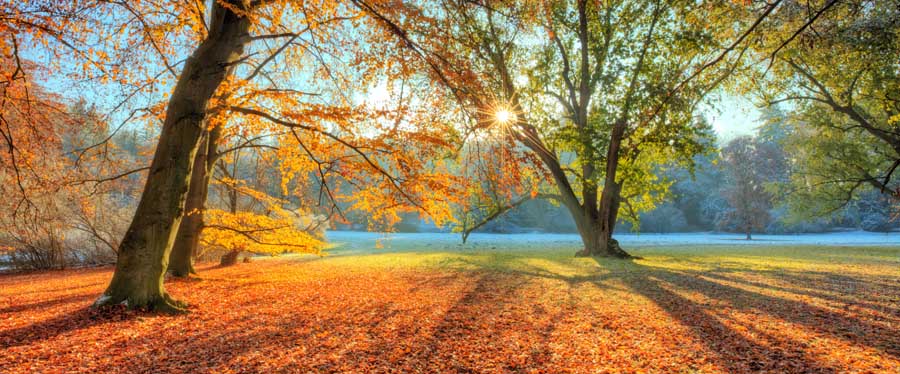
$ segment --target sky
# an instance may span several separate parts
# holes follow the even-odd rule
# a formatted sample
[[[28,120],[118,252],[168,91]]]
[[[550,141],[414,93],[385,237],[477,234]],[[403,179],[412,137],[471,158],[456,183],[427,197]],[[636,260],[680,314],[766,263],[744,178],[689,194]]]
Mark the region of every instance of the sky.
[[[761,113],[749,99],[739,97],[730,96],[724,97],[713,107],[708,108],[704,110],[706,118],[709,120],[720,141],[726,142],[729,140],[742,135],[750,135],[755,133],[757,127],[760,125],[759,120]]]
[[[734,96],[723,96],[715,104],[703,109],[703,115],[710,121],[719,140],[722,144],[736,137],[744,135],[753,135],[760,124],[761,111],[753,104],[752,99]],[[386,84],[382,82],[371,89],[363,100],[368,104],[377,107],[383,107],[390,104],[391,96]]]

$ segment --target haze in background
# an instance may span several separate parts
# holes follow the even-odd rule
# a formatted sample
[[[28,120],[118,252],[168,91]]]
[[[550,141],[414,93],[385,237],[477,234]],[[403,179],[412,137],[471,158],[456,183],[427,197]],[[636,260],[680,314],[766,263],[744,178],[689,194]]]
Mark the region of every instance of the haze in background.
[[[743,135],[750,135],[754,134],[760,124],[759,120],[761,113],[750,99],[723,95],[720,101],[704,110],[706,117],[711,123],[720,143],[725,143],[734,138]]]

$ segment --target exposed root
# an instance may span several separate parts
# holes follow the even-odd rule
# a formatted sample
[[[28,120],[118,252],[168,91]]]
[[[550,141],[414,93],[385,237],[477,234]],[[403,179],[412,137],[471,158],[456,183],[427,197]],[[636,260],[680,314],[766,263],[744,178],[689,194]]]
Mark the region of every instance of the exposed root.
[[[196,275],[197,273],[194,267],[190,266],[186,269],[178,269],[174,267],[170,266],[167,273],[169,275],[176,278],[189,278],[193,275]]]
[[[185,314],[189,312],[187,303],[171,298],[168,294],[164,294],[160,297],[157,297],[150,300],[140,302],[136,302],[125,297],[120,297],[104,294],[92,304],[92,308],[97,309],[105,309],[118,306],[123,306],[130,310],[139,310],[173,315],[178,314]]]
[[[641,257],[631,255],[623,250],[616,239],[610,239],[607,245],[606,251],[599,251],[591,252],[588,248],[584,248],[575,254],[576,257],[593,257],[591,256],[601,257],[623,259],[641,259]]]
[[[632,256],[622,249],[619,243],[616,239],[610,239],[607,244],[607,253],[604,254],[608,257],[612,257],[622,259],[630,259],[634,257]]]
[[[148,309],[154,312],[165,314],[174,315],[185,314],[189,313],[187,308],[187,304],[173,299],[167,296],[163,299],[159,300],[151,305],[148,306]]]

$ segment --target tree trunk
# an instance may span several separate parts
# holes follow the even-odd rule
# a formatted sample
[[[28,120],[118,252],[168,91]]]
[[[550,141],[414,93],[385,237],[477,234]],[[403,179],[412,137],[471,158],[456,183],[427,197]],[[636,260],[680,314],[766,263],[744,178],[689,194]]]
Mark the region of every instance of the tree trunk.
[[[124,304],[131,308],[143,308],[165,312],[183,312],[184,304],[174,301],[165,291],[163,282],[176,232],[181,222],[193,164],[202,133],[206,125],[205,116],[210,99],[242,54],[244,46],[249,40],[250,20],[232,11],[245,8],[242,1],[232,0],[227,7],[216,1],[213,5],[208,36],[186,61],[168,104],[165,120],[143,192],[134,217],[119,248],[115,272],[107,289],[94,305]]]
[[[220,262],[220,266],[231,266],[236,264],[241,250],[233,249],[221,257]]]
[[[203,135],[199,149],[195,158],[188,193],[185,204],[185,213],[178,230],[171,254],[168,273],[177,277],[188,277],[192,274],[196,274],[193,264],[196,257],[199,253],[199,244],[204,222],[203,213],[207,199],[209,184],[214,164],[217,158],[217,142],[221,135],[222,128],[218,126]]]
[[[602,217],[600,230],[603,240],[599,240],[599,249],[591,254],[595,255],[609,257],[628,258],[632,257],[620,247],[617,241],[612,238],[615,227],[619,205],[621,188],[621,183],[616,181],[616,177],[619,160],[619,149],[624,135],[625,127],[625,121],[618,121],[614,126],[611,134],[610,143],[607,155],[607,160],[605,180],[601,195],[599,207],[599,216]]]
[[[587,257],[598,253],[600,246],[600,241],[602,240],[601,227],[598,217],[593,217],[581,213],[577,214],[573,212],[573,217],[575,218],[576,226],[579,232],[584,248],[575,255]]]

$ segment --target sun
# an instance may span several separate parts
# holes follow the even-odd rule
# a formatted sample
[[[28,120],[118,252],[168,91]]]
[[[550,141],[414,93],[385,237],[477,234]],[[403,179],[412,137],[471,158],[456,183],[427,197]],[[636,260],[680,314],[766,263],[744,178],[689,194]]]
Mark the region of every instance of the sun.
[[[507,109],[500,109],[495,112],[495,118],[497,122],[502,125],[506,125],[512,123],[516,121],[516,114],[511,111]]]
[[[520,119],[515,106],[508,102],[498,100],[478,110],[479,124],[479,128],[485,131],[481,135],[491,138],[502,138],[516,133],[518,129]]]

